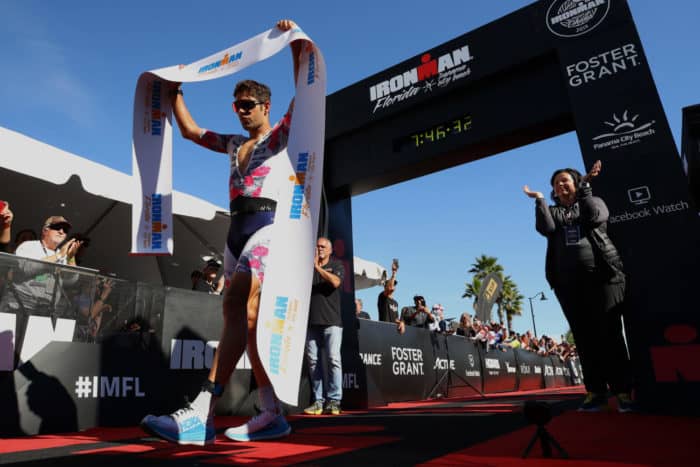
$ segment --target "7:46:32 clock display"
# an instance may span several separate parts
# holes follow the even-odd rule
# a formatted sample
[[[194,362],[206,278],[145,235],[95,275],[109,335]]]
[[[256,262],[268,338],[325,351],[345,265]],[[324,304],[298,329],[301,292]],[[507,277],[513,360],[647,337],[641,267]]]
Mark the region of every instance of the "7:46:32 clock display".
[[[428,128],[412,134],[408,137],[416,148],[449,138],[456,135],[469,131],[472,126],[472,115],[465,115]]]

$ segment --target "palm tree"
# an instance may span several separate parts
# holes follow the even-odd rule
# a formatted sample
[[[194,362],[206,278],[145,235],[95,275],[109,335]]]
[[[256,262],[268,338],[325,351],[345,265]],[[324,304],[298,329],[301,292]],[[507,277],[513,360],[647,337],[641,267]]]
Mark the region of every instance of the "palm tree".
[[[498,258],[489,256],[482,254],[481,256],[477,257],[475,263],[472,264],[468,272],[475,275],[476,278],[482,280],[490,273],[498,273],[502,275],[503,271],[503,267],[498,262]]]
[[[508,330],[512,329],[512,323],[513,317],[522,315],[522,309],[524,297],[519,291],[517,286],[508,275],[504,281],[502,293],[503,299],[503,303],[502,305],[505,311],[506,315]]]
[[[473,298],[473,306],[476,310],[476,306],[480,289],[481,289],[481,280],[477,276],[473,276],[471,282],[465,283],[465,290],[461,298]]]
[[[572,332],[570,328],[566,333],[564,337],[565,342],[570,343],[568,344],[574,345],[575,343],[574,337]]]
[[[498,273],[502,282],[502,287],[498,297],[496,300],[497,308],[497,313],[500,325],[504,325],[504,319],[505,305],[507,300],[509,296],[508,294],[512,292],[512,287],[518,288],[512,280],[510,275],[504,277],[502,273]]]

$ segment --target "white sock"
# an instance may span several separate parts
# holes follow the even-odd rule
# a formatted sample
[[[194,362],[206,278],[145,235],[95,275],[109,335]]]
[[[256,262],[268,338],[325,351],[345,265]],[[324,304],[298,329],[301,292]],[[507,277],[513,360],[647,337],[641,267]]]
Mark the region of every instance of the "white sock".
[[[271,411],[276,413],[280,413],[281,409],[278,401],[275,395],[273,387],[271,386],[263,386],[258,388],[258,393],[260,405],[263,411]]]
[[[190,404],[192,408],[196,411],[201,418],[207,418],[213,416],[214,408],[218,398],[210,392],[206,390],[202,390],[198,395],[194,401]]]

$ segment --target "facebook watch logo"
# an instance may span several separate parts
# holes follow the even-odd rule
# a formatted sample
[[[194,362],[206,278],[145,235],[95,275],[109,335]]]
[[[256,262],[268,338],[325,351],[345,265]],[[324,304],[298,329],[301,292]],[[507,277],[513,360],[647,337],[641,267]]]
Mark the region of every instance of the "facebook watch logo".
[[[635,205],[641,205],[646,204],[650,201],[651,197],[650,191],[648,186],[640,186],[628,190],[628,197],[630,202]]]
[[[79,399],[86,398],[112,398],[145,397],[145,393],[140,389],[140,377],[124,376],[117,376],[113,377],[105,376],[79,376],[75,383],[75,394]]]

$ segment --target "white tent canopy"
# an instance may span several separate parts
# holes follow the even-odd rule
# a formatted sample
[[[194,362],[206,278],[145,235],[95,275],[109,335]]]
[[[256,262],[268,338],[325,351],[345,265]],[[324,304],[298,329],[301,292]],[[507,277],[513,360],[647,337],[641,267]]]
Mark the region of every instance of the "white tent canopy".
[[[137,191],[136,180],[131,176],[51,146],[0,126],[0,199],[8,201],[14,214],[13,235],[23,229],[31,229],[39,234],[43,221],[51,215],[62,215],[72,223],[73,231],[86,234],[92,240],[81,258],[81,264],[123,278],[179,287],[190,288],[190,272],[202,268],[202,257],[211,256],[221,259],[223,246],[229,222],[228,210],[203,200],[177,191],[173,192],[174,231],[175,243],[173,256],[130,256],[131,228],[131,200]]]
[[[368,288],[379,285],[382,285],[387,273],[385,268],[376,263],[354,256],[353,259],[354,266],[355,288],[357,290]]]

